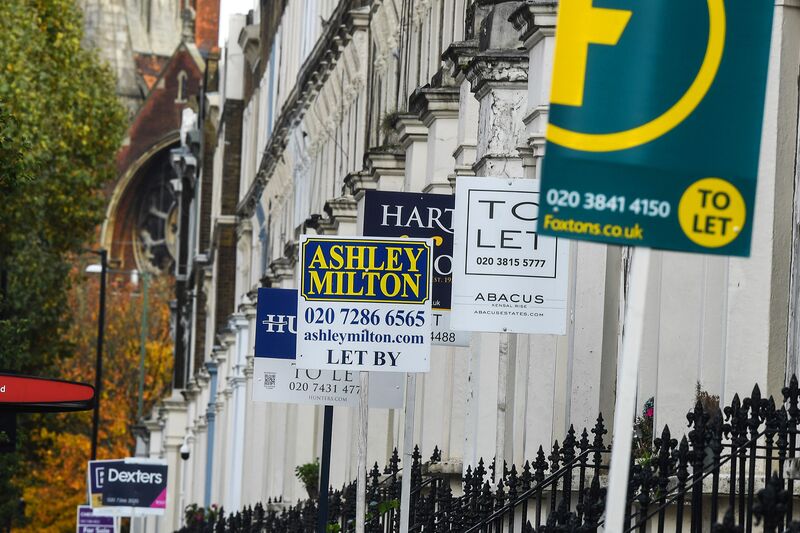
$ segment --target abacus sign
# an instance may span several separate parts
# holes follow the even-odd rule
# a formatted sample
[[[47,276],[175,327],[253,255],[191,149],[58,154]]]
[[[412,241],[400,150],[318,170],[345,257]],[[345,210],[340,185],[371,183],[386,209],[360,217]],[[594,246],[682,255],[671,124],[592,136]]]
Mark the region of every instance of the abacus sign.
[[[431,239],[401,239],[354,237],[327,237],[302,235],[300,243],[301,285],[298,296],[297,366],[301,368],[340,370],[363,370],[393,372],[427,372],[429,368],[431,325],[431,280],[433,244]]]
[[[348,369],[324,370],[299,368],[295,365],[297,330],[297,289],[259,288],[258,293],[254,366],[254,383],[252,399],[256,401],[303,404],[357,406],[360,390],[359,372]],[[376,408],[394,408],[402,406],[402,388],[405,377],[401,374],[385,374],[380,385],[370,388],[369,406]]]
[[[598,7],[593,0],[562,0],[559,4],[546,154],[543,163],[539,230],[541,234],[619,244],[715,254],[749,256],[773,7],[772,3],[747,0],[654,0],[647,2],[611,0]],[[673,21],[681,20],[680,40],[674,37]]]

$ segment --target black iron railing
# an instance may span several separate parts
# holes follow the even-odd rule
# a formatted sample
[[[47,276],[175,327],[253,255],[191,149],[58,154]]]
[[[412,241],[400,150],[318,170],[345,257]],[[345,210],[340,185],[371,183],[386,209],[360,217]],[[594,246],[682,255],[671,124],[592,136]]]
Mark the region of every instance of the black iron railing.
[[[646,452],[631,460],[625,532],[667,531],[699,533],[749,533],[756,529],[768,533],[787,532],[800,533],[800,522],[795,521],[798,505],[793,479],[787,478],[786,461],[800,456],[797,449],[800,420],[800,386],[793,376],[777,404],[773,398],[762,398],[758,386],[742,401],[737,394],[725,409],[699,401],[687,415],[688,432],[678,441],[665,426],[659,437],[642,443]],[[410,531],[417,533],[594,532],[602,525],[609,454],[604,421],[601,414],[593,428],[578,433],[571,427],[562,441],[553,443],[548,456],[540,446],[535,458],[521,466],[491,463],[487,468],[483,460],[458,477],[436,472],[441,456],[437,448],[426,463],[416,447],[410,464],[411,486]],[[292,505],[272,500],[232,514],[189,516],[182,533],[302,533],[315,531],[317,503],[310,499]],[[366,532],[371,533],[398,533],[402,467],[396,450],[382,472],[376,463],[368,474]],[[330,533],[352,532],[355,524],[355,482],[329,493]]]

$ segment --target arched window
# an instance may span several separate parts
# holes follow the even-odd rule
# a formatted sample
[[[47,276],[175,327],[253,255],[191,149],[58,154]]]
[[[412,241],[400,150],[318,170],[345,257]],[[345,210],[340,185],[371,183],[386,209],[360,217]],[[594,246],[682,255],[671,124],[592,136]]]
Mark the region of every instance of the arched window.
[[[188,74],[185,70],[181,70],[177,75],[178,87],[175,103],[184,103],[187,101],[185,97],[186,89],[186,82],[188,78]]]

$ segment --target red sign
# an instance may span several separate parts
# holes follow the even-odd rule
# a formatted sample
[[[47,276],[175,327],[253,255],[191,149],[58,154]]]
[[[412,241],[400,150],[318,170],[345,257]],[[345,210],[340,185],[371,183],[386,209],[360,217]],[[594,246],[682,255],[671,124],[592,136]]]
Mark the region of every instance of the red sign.
[[[0,374],[0,410],[27,411],[62,411],[87,410],[93,408],[94,390],[92,386],[85,384],[60,380],[55,380],[10,374]]]

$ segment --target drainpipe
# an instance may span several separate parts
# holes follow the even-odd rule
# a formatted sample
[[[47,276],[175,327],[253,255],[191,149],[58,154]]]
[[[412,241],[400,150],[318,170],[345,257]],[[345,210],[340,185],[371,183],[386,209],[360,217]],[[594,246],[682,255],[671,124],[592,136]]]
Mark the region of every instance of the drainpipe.
[[[208,428],[207,431],[207,450],[205,480],[204,507],[210,507],[212,479],[215,433],[215,415],[217,387],[217,363],[213,361],[208,361],[206,366],[211,377],[210,392],[207,415]]]

